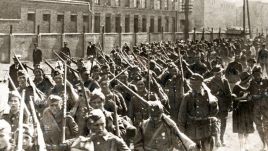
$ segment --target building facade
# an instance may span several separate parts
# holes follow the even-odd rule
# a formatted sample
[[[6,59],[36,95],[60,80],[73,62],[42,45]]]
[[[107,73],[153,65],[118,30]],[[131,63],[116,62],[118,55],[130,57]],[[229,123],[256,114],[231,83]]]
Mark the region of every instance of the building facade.
[[[184,14],[181,8],[183,1],[181,0],[79,0],[81,1],[65,0],[8,0],[10,1],[0,2],[0,33],[10,33],[10,25],[12,25],[12,32],[17,33],[37,33],[38,31],[41,33],[83,33],[81,32],[90,33],[98,33],[102,32],[109,33],[115,33],[120,32],[124,33],[143,32],[150,32],[155,33],[163,31],[164,32],[176,32],[183,31],[184,25]],[[15,7],[15,9],[10,9],[10,6]]]
[[[213,28],[216,29],[220,28],[225,29],[228,27],[231,27],[236,25],[237,8],[235,4],[235,3],[230,2],[223,0],[195,0],[193,6],[193,26],[198,30],[202,30],[202,28],[205,28],[209,29]]]

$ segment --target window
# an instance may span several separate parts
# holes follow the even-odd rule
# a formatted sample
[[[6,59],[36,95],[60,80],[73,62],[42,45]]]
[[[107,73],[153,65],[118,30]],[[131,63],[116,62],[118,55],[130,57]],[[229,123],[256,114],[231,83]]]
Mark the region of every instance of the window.
[[[130,0],[125,0],[125,7],[130,7]]]
[[[71,15],[71,22],[76,22],[77,20],[77,15]]]
[[[150,3],[150,8],[153,9],[154,9],[154,0],[151,0]]]
[[[110,33],[111,31],[111,16],[109,13],[107,16],[106,14],[105,21],[105,31],[106,33]]]
[[[160,0],[156,0],[155,7],[153,8],[157,9],[161,9],[161,1]]]
[[[150,22],[150,32],[154,32],[154,17],[151,17]]]
[[[172,17],[172,32],[175,32],[176,30],[176,21],[175,17]]]
[[[83,15],[83,22],[88,22],[89,20],[89,16],[87,15]]]
[[[120,0],[115,0],[115,6],[118,6],[116,7],[120,6]]]
[[[169,32],[169,19],[167,15],[165,18],[165,32]]]
[[[136,0],[132,1],[134,2],[134,8],[139,8],[140,6],[140,0]]]
[[[35,13],[28,13],[27,18],[28,21],[35,21]]]
[[[142,32],[146,32],[147,22],[146,21],[146,17],[145,15],[142,19]]]
[[[49,22],[50,20],[50,14],[43,14],[43,21],[45,21]]]
[[[100,0],[96,0],[94,1],[96,5],[100,5]]]
[[[147,6],[146,5],[146,1],[148,0],[141,0],[141,8],[146,8]]]
[[[158,32],[161,32],[162,30],[162,21],[161,17],[158,17]]]
[[[96,14],[94,17],[94,32],[96,33],[100,33],[100,14]]]
[[[135,33],[139,32],[139,26],[138,28],[139,24],[139,16],[138,15],[134,15],[134,31]]]
[[[64,21],[64,15],[57,15],[57,21],[60,22]]]
[[[164,0],[164,9],[167,10],[168,10],[168,0]]]
[[[108,6],[111,6],[111,0],[107,0],[105,4]]]
[[[128,32],[130,32],[130,16],[128,15],[126,15],[125,20],[125,30],[126,34]]]
[[[115,19],[115,29],[117,33],[120,33],[121,31],[121,19],[120,15],[117,15]]]

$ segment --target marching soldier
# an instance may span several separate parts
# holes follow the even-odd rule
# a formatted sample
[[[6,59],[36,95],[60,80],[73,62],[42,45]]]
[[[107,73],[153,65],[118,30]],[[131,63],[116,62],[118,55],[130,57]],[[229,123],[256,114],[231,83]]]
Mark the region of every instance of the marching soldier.
[[[263,144],[263,149],[265,149],[265,147],[267,144],[267,142],[265,140],[265,136],[264,123],[264,119],[267,118],[268,119],[267,117],[264,117],[264,114],[267,109],[267,102],[266,104],[267,98],[264,97],[267,92],[268,82],[268,80],[261,77],[262,73],[261,67],[257,66],[255,67],[254,67],[252,72],[253,78],[249,85],[248,90],[250,94],[250,98],[248,98],[254,102],[253,113],[253,120],[256,125],[256,127],[260,137]]]
[[[16,57],[19,59],[21,58],[21,55],[17,55],[15,58],[15,56],[13,58],[14,64],[10,66],[9,71],[9,75],[11,78],[15,86],[18,87],[19,83],[18,84],[18,79],[17,72],[20,70],[22,70],[22,68],[19,63],[17,59],[16,58]],[[11,82],[9,82],[8,86],[9,90],[13,90],[13,88],[11,84]],[[23,64],[24,67],[27,71],[27,65],[25,64]]]
[[[164,108],[160,101],[149,101],[149,108],[150,116],[147,120],[143,121],[139,127],[138,126],[138,131],[135,138],[134,146],[134,150],[137,151],[170,151],[174,149],[181,150],[187,149],[186,150],[190,151],[195,149],[195,143],[192,141],[185,135],[179,130],[175,122],[168,117],[168,116],[164,114]]]
[[[71,139],[66,141],[66,143],[71,150],[92,151],[108,151],[106,150],[113,151],[130,151],[130,150],[126,144],[122,139],[111,133],[106,130],[106,119],[103,113],[100,109],[95,109],[90,112],[88,119],[87,125],[90,132],[90,135],[86,137],[81,136],[77,138]]]
[[[225,146],[224,139],[224,135],[226,128],[228,112],[231,110],[232,100],[231,102],[232,94],[230,87],[227,79],[223,77],[223,69],[220,67],[214,69],[214,77],[208,81],[207,80],[207,84],[210,89],[212,94],[217,97],[218,101],[219,111],[217,115],[217,116],[221,123],[220,132],[220,138],[222,146]]]
[[[216,124],[217,119],[216,116],[218,112],[218,105],[217,98],[211,94],[209,89],[203,82],[203,77],[198,74],[193,74],[190,80],[190,85],[192,90],[189,91],[185,96],[181,104],[179,114],[179,126],[180,130],[188,136],[192,140],[197,143],[199,149],[203,151],[212,151],[214,147],[213,144],[213,136],[217,135]]]
[[[47,94],[50,95],[52,94],[57,95],[61,97],[64,98],[64,75],[62,71],[58,70],[55,70],[53,74],[53,79],[55,82],[55,86],[51,88],[50,92]],[[69,110],[75,105],[78,100],[78,96],[79,97],[77,93],[70,82],[67,81],[66,84],[67,89],[66,87],[67,106],[67,110]]]
[[[50,90],[53,86],[53,84],[51,80],[47,77],[45,75],[43,69],[39,68],[35,68],[33,71],[34,75],[35,76],[33,81],[37,88],[45,94],[48,94]]]
[[[4,114],[3,117],[11,126],[11,131],[14,132],[16,131],[19,126],[19,112],[21,104],[20,101],[21,101],[20,98],[19,93],[18,95],[15,91],[11,91],[9,94],[8,104],[10,108],[10,110],[8,114]],[[24,111],[23,122],[23,123],[27,124],[30,123],[29,115],[27,115]]]
[[[61,137],[62,135],[63,118],[66,118],[66,138],[69,139],[76,137],[78,134],[78,128],[77,124],[74,120],[70,115],[68,115],[65,117],[63,117],[62,106],[63,101],[61,97],[56,95],[50,95],[48,98],[48,107],[44,110],[43,115],[41,120],[42,128],[43,126],[44,137],[46,144],[60,144],[62,139]]]
[[[140,100],[135,96],[133,96],[130,106],[130,117],[133,122],[133,124],[136,128],[140,123],[141,122],[149,117],[149,113],[147,107],[148,106],[146,106],[140,102]],[[148,91],[145,86],[145,84],[141,79],[137,84],[137,94],[144,98],[146,101],[148,98]]]

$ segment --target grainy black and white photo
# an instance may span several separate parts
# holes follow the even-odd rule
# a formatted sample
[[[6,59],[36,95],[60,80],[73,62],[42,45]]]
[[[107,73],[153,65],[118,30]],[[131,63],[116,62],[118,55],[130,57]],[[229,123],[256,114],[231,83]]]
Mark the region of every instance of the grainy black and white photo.
[[[268,0],[0,0],[0,151],[268,151]]]

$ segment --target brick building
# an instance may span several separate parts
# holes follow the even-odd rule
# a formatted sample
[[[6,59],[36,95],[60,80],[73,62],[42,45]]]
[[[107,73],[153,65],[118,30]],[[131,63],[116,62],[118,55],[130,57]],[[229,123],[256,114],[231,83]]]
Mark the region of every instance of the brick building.
[[[184,15],[181,9],[181,5],[183,4],[183,0],[82,0],[78,1],[68,0],[8,0],[0,1],[0,33],[10,33],[10,25],[12,25],[13,33],[36,33],[39,27],[40,33],[59,33],[63,32],[68,33],[79,33],[83,32],[92,33],[100,33],[104,27],[104,32],[109,33],[121,32],[125,33],[142,32],[150,32],[155,33],[159,32],[163,29],[164,32],[178,32],[183,30],[184,19]]]

